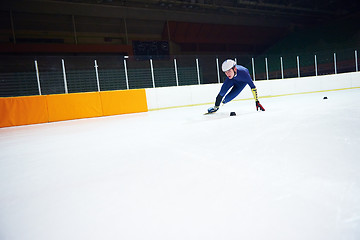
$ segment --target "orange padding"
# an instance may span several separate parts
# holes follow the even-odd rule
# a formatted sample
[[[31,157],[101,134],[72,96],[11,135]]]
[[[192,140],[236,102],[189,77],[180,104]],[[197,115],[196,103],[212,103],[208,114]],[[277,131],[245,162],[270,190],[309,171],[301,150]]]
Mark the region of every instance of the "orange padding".
[[[35,96],[20,97],[0,98],[0,127],[5,127],[32,124],[58,121],[85,118],[105,116],[131,113],[144,112],[148,111],[146,97],[145,89],[136,89],[134,90],[128,90],[101,92],[64,94],[57,95]]]
[[[48,116],[46,96],[30,96],[28,97],[20,97],[4,98],[0,98],[0,127],[5,127],[21,125],[40,123],[48,122]]]
[[[77,93],[71,94],[49,95],[45,97],[47,97],[49,118],[49,122],[59,121],[93,117],[98,117],[102,116],[100,97],[98,92],[91,93]]]

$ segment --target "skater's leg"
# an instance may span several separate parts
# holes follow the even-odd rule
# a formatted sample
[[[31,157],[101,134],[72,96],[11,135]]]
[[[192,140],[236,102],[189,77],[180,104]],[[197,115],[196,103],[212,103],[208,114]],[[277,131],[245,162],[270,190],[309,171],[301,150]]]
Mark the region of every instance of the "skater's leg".
[[[242,84],[234,85],[230,92],[226,95],[223,101],[223,103],[227,103],[234,99],[235,97],[239,95],[242,90],[243,90],[246,85],[246,83],[240,83]]]

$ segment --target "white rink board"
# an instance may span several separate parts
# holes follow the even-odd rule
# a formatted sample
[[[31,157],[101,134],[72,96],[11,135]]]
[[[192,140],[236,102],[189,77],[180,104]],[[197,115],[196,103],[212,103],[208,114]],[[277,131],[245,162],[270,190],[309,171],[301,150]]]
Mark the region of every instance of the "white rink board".
[[[259,98],[263,97],[280,95],[301,93],[330,90],[347,88],[360,87],[360,72],[356,72],[352,73],[348,73],[328,75],[314,77],[292,78],[280,80],[254,81],[258,91]],[[213,104],[218,93],[221,87],[221,84],[208,84],[206,85],[182,86],[176,87],[152,88],[146,89],[146,92],[149,110],[173,107],[204,104]],[[235,100],[252,98],[252,94],[248,85],[245,88]]]

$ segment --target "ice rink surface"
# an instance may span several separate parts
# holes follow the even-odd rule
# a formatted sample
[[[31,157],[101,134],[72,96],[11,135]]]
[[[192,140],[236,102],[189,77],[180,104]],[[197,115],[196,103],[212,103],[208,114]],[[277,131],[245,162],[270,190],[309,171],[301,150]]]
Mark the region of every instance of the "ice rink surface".
[[[202,115],[210,105],[155,111],[143,113],[7,128],[0,129],[0,240],[67,240],[71,239],[142,240],[251,240],[351,240],[360,239],[360,89],[346,90],[260,99],[266,112],[256,112],[254,101],[242,101],[230,102],[213,115]],[[237,116],[229,116],[230,111],[235,111]]]

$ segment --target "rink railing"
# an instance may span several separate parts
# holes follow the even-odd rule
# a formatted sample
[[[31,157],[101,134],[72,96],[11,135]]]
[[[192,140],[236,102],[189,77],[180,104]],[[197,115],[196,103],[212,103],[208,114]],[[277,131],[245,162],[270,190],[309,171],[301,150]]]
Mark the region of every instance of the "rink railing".
[[[344,50],[339,52],[296,55],[270,56],[233,56],[229,55],[215,56],[158,56],[154,57],[146,56],[102,56],[98,57],[92,56],[40,56],[36,58],[23,56],[8,56],[0,58],[1,65],[0,70],[0,97],[60,94],[122,90],[175,86],[196,85],[224,82],[225,76],[221,70],[221,63],[228,58],[232,58],[239,64],[247,67],[254,81],[324,75],[359,71],[358,54],[357,50]]]
[[[0,98],[0,127],[6,127],[51,122],[96,117],[145,112],[153,110],[204,105],[202,109],[198,108],[200,116],[208,107],[213,105],[221,84],[204,84],[199,85],[125,90],[61,94],[13,97]],[[360,88],[360,72],[345,73],[301,78],[295,78],[272,81],[258,81],[256,84],[262,103],[267,104],[267,101],[263,98],[324,92],[355,89]],[[244,91],[233,101],[246,100],[252,100],[243,102],[240,107],[238,104],[230,104],[234,107],[237,106],[242,109],[249,107],[255,111],[251,91]]]

